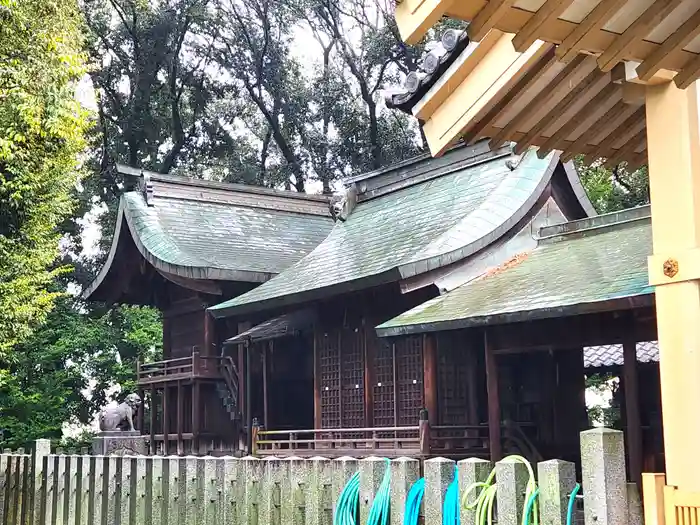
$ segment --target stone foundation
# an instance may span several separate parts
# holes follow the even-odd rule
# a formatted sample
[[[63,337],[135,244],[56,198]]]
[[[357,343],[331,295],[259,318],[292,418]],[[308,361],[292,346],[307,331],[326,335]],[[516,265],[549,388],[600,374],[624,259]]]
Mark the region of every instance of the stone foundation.
[[[100,455],[117,455],[121,456],[128,455],[147,455],[148,449],[147,436],[142,436],[139,431],[105,431],[98,434],[93,440],[93,454]]]

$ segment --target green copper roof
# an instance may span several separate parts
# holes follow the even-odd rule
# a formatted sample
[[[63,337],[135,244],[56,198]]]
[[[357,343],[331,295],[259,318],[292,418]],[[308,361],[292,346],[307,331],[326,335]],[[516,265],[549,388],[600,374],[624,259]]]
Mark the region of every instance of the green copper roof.
[[[345,222],[337,222],[328,237],[308,255],[279,275],[250,292],[211,308],[214,315],[223,316],[294,304],[337,293],[342,293],[408,277],[442,267],[471,255],[508,231],[534,204],[550,180],[559,159],[551,155],[541,161],[533,149],[519,162],[508,154],[482,156],[470,164],[464,164],[465,148],[447,154],[440,162],[440,172],[429,179],[426,173],[414,174],[421,169],[430,174],[431,159],[416,164],[411,175],[417,182],[410,184],[399,175],[384,171],[379,177],[403,180],[399,188],[368,198],[360,193],[357,204]],[[372,186],[373,181],[355,182],[360,188]],[[507,160],[515,160],[517,165],[508,166]]]
[[[327,235],[333,224],[329,217],[310,215],[208,202],[196,202],[166,198],[156,199],[155,206],[147,206],[140,194],[131,191],[123,196],[123,210],[130,229],[143,247],[149,260],[173,267],[188,267],[193,269],[192,278],[264,281],[295,263],[315,247]],[[263,274],[258,276],[245,274]]]
[[[654,293],[648,282],[647,258],[651,253],[651,226],[647,207],[612,216],[617,221],[611,223],[609,215],[542,229],[541,235],[551,235],[542,239],[536,249],[491,272],[448,293],[427,302],[377,327],[377,332],[381,337],[453,329],[562,315],[569,310],[573,313],[605,309],[603,303],[616,300],[624,300]]]
[[[298,261],[322,241],[332,229],[333,223],[328,210],[328,199],[324,197],[154,174],[146,183],[142,183],[142,191],[128,191],[121,196],[116,230],[108,259],[97,278],[82,295],[88,299],[102,286],[112,286],[105,281],[110,271],[117,280],[118,268],[125,261],[116,261],[120,239],[130,235],[142,256],[160,271],[189,279],[250,282],[264,282]]]

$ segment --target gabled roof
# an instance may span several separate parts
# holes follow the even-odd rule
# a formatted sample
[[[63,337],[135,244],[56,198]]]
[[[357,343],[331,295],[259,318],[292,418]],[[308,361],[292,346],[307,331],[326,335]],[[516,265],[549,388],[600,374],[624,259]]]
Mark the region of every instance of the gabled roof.
[[[439,159],[420,159],[348,181],[352,192],[356,197],[357,203],[345,222],[337,222],[329,236],[308,255],[284,272],[254,290],[211,308],[213,314],[220,317],[291,305],[397,281],[444,267],[469,257],[503,235],[522,219],[541,196],[558,164],[558,159],[554,154],[542,160],[532,150],[521,158],[513,156],[510,146],[491,152],[484,143],[472,146],[455,148]]]
[[[632,307],[650,302],[653,289],[648,283],[647,257],[651,254],[651,227],[649,206],[624,211],[540,229],[539,246],[531,252],[523,254],[507,264],[378,326],[377,333],[381,336],[392,336],[463,328]]]
[[[117,249],[125,236],[131,237],[141,255],[160,272],[186,279],[221,281],[263,282],[295,263],[320,243],[332,228],[328,198],[242,185],[211,182],[137,171],[122,168],[124,172],[138,179],[141,191],[127,191],[121,197],[116,228],[108,260],[95,280],[84,293],[84,297],[100,300],[107,277],[120,263],[114,260]]]

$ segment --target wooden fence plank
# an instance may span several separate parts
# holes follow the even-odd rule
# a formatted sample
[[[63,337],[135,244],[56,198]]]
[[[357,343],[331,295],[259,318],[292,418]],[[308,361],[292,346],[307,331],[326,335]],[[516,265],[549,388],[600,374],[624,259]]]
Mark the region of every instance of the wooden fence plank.
[[[179,482],[180,474],[179,470],[180,460],[174,457],[167,458],[167,482],[164,487],[167,492],[166,501],[166,511],[164,518],[164,523],[169,524],[175,524],[179,523],[179,503],[178,499],[180,494],[180,489]]]
[[[116,507],[116,511],[120,517],[120,521],[117,522],[123,525],[134,525],[134,521],[130,511],[131,505],[132,483],[132,478],[131,474],[132,470],[132,464],[131,457],[124,456],[118,460],[121,467],[121,471],[119,479],[119,490],[117,491],[119,498],[119,503]]]
[[[67,497],[67,522],[63,525],[78,525],[77,521],[79,492],[78,481],[80,478],[78,470],[79,468],[79,456],[72,455],[67,458],[66,470],[67,468],[67,485],[66,489]]]
[[[106,458],[106,471],[105,475],[106,489],[106,496],[104,501],[105,507],[103,511],[104,512],[103,525],[113,525],[116,523],[118,494],[118,486],[119,482],[118,475],[118,468],[120,464],[119,458],[111,456]]]
[[[147,490],[147,485],[148,477],[147,466],[151,466],[149,461],[148,465],[145,457],[137,457],[134,461],[135,465],[136,491],[132,496],[135,500],[135,504],[134,521],[135,525],[152,525],[150,508],[147,504],[150,499],[150,494]]]
[[[205,525],[217,525],[222,522],[218,511],[219,505],[219,500],[217,492],[216,461],[214,458],[208,457],[201,462],[203,467],[203,480],[204,488],[203,492],[204,518]]]
[[[21,507],[21,511],[19,525],[27,525],[29,517],[31,514],[32,503],[31,494],[30,478],[31,474],[31,455],[25,455],[22,459],[22,478]]]
[[[79,479],[78,506],[79,510],[77,518],[77,525],[94,525],[90,520],[90,502],[98,496],[94,489],[91,493],[90,481],[91,477],[91,457],[87,455],[80,455],[79,464],[78,481]]]
[[[2,454],[0,457],[0,525],[4,525],[6,523],[7,513],[7,495],[9,491],[9,487],[8,480],[9,480],[8,471],[9,456]]]
[[[66,507],[66,457],[62,454],[58,456],[56,475],[57,479],[56,490],[56,504],[54,516],[54,525],[65,525],[67,508]]]

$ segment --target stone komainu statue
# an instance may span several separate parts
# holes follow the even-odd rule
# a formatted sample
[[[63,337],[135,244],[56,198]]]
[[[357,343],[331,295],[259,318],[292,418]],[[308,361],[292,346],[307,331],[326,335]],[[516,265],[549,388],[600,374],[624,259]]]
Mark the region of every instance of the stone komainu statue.
[[[116,407],[102,409],[99,415],[99,426],[101,431],[135,431],[134,427],[133,420],[141,404],[141,399],[139,395],[133,393],[128,395],[124,401]]]

